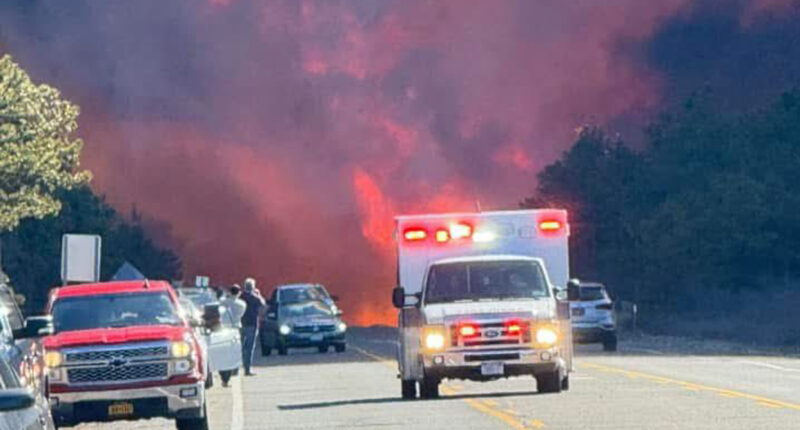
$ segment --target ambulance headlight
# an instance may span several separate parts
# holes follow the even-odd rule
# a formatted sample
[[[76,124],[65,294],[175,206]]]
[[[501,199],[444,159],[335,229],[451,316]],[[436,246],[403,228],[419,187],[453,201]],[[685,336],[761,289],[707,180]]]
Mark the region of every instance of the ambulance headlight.
[[[291,333],[291,328],[289,325],[285,324],[284,324],[279,327],[279,331],[281,335],[287,335]]]
[[[339,322],[337,326],[338,331],[341,332],[345,332],[347,328],[347,325],[343,322]]]
[[[432,351],[438,351],[444,349],[445,343],[445,332],[444,327],[434,326],[428,326],[423,328],[423,335],[422,339],[424,344],[425,349]]]
[[[541,347],[550,348],[558,342],[558,335],[555,329],[551,327],[545,326],[536,329],[536,334],[535,336],[537,345]]]

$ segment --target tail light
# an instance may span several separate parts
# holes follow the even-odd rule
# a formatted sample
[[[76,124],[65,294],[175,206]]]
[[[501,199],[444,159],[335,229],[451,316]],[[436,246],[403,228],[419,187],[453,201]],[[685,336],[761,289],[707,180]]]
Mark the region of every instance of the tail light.
[[[596,309],[601,310],[612,310],[613,308],[613,304],[609,303],[604,303],[606,304],[600,304],[595,306]]]
[[[450,233],[446,230],[441,229],[436,231],[435,238],[436,242],[441,243],[443,243],[449,241],[450,237]]]

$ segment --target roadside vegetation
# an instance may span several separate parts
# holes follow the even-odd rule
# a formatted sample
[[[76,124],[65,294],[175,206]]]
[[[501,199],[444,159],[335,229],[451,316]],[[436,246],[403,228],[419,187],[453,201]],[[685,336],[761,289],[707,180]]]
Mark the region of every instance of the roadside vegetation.
[[[8,55],[0,58],[0,242],[2,246],[2,268],[8,275],[18,292],[26,296],[26,307],[29,312],[40,312],[51,286],[58,285],[62,234],[68,233],[100,234],[103,238],[102,277],[107,280],[124,261],[129,261],[148,276],[175,280],[180,275],[181,263],[175,254],[154,244],[145,234],[140,217],[134,212],[129,216],[122,216],[89,188],[90,173],[80,167],[81,140],[76,137],[79,108],[63,98],[57,89],[33,83],[28,75]]]
[[[536,193],[521,204],[526,207],[567,207],[572,215],[572,272],[586,280],[604,281],[620,299],[639,304],[641,327],[658,332],[779,343],[800,343],[800,329],[795,312],[800,299],[796,291],[800,273],[800,92],[791,90],[768,106],[747,113],[733,114],[726,112],[709,93],[698,94],[673,112],[664,115],[646,129],[644,142],[637,148],[593,126],[582,129],[572,149],[539,174]]]

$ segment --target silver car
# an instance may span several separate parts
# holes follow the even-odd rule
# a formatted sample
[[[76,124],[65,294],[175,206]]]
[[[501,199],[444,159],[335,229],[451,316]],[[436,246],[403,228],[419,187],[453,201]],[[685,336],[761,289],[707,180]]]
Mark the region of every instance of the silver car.
[[[605,351],[617,351],[617,339],[616,320],[614,310],[614,303],[603,284],[599,283],[580,283],[580,299],[570,303],[571,314],[574,340],[578,343],[602,343]]]

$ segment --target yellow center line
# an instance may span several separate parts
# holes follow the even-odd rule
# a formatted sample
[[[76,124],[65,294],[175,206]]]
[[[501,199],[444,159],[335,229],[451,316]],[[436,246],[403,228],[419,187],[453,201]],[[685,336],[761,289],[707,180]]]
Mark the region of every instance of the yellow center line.
[[[704,385],[682,380],[670,378],[608,366],[592,363],[583,362],[581,366],[597,370],[608,373],[616,373],[626,375],[635,375],[648,380],[665,384],[672,384],[680,386],[688,390],[712,392],[727,398],[738,398],[751,400],[757,402],[763,406],[777,408],[781,407],[790,409],[800,411],[800,404],[791,403],[739,391],[710,386]]]
[[[544,423],[538,420],[530,420],[526,421],[517,417],[517,411],[500,410],[497,406],[497,402],[489,399],[482,401],[469,398],[462,398],[461,400],[474,409],[501,421],[513,429],[518,430],[527,430],[545,428]],[[377,355],[358,347],[351,347],[356,351],[372,359],[395,369],[396,365],[394,361]],[[458,392],[445,384],[440,387],[441,392],[446,395],[453,395]]]

